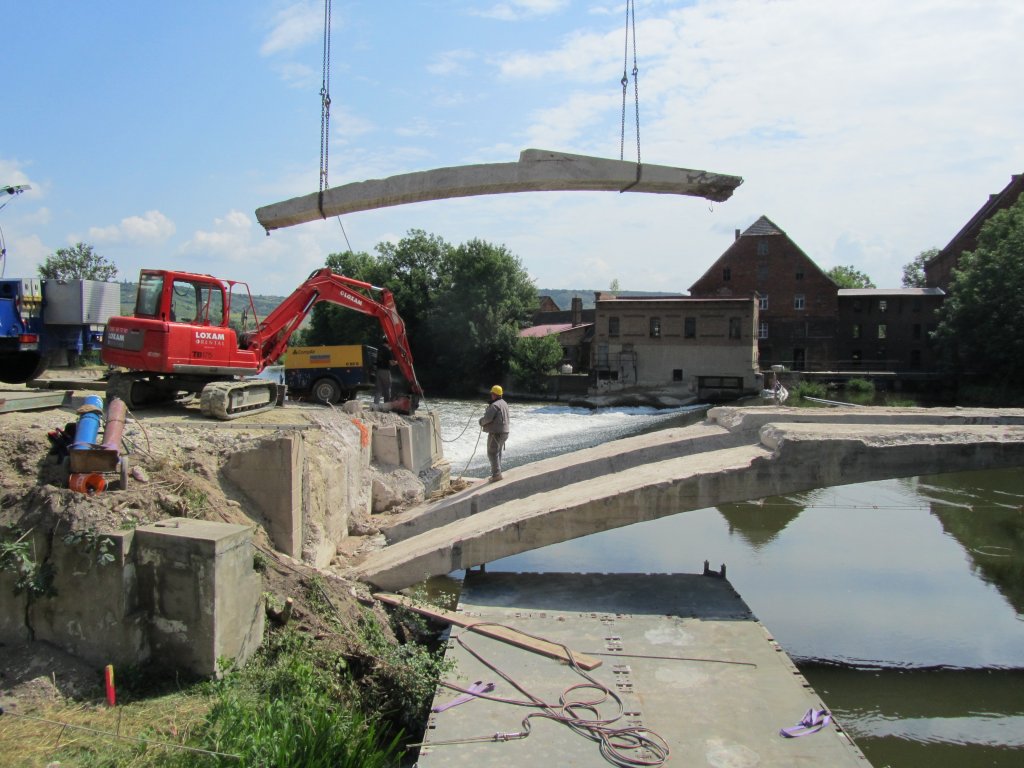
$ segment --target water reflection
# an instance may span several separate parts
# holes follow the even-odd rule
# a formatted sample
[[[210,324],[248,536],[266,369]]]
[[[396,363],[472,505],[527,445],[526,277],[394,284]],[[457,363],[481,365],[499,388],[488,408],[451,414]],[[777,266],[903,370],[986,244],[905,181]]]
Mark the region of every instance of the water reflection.
[[[1024,480],[1018,471],[988,471],[921,477],[918,482],[918,494],[930,504],[931,511],[940,521],[944,531],[962,544],[975,572],[985,581],[995,586],[1014,608],[1020,618],[1024,618]]]
[[[759,549],[773,542],[785,528],[801,514],[805,507],[800,495],[794,495],[732,504],[720,505],[716,508],[729,525],[729,533],[740,535],[753,549]]]

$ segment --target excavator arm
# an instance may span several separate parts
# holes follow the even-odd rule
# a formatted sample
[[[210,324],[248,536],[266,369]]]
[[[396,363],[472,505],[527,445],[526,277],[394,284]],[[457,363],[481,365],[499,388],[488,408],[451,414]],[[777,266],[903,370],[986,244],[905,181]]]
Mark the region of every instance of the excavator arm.
[[[290,337],[317,303],[327,301],[377,318],[393,352],[395,360],[410,387],[415,407],[424,393],[415,375],[412,356],[404,323],[396,308],[392,294],[389,290],[341,275],[326,267],[314,272],[262,322],[248,340],[248,347],[257,352],[264,365],[278,358],[284,351]]]

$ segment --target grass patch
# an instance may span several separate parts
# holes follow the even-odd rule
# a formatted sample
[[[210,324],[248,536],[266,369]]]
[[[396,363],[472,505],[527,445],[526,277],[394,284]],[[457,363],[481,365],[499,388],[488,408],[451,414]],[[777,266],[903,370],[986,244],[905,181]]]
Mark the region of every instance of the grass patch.
[[[249,767],[300,766],[311,768],[383,768],[400,764],[406,728],[418,735],[444,664],[442,655],[416,643],[397,644],[386,622],[367,609],[355,629],[354,647],[322,642],[293,625],[269,632],[259,653],[244,668],[226,669],[222,680],[186,683],[179,690],[175,677],[125,669],[119,688],[119,705],[111,710],[100,699],[89,703],[54,704],[0,717],[0,755],[4,766],[34,768],[58,761],[64,768]]]
[[[791,395],[795,396],[801,399],[809,397],[821,398],[825,398],[827,391],[825,385],[818,382],[808,381],[799,381],[790,391]]]

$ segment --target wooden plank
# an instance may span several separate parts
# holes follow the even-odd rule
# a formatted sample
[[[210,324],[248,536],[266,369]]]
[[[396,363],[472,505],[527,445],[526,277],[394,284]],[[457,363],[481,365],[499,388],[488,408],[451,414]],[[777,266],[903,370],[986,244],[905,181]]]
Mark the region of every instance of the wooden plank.
[[[720,202],[726,200],[743,181],[741,177],[698,170],[601,158],[535,149],[522,150],[518,162],[456,166],[352,183],[258,208],[255,216],[267,231],[353,212],[426,201],[460,197],[538,191],[604,191],[688,195]]]
[[[435,607],[422,604],[402,595],[387,593],[377,593],[373,596],[378,600],[390,605],[403,607],[423,616],[460,627],[471,628],[473,632],[541,655],[569,663],[568,652],[579,667],[588,671],[601,666],[602,660],[568,649],[560,644],[533,637],[510,627],[489,622],[478,621],[460,614]]]

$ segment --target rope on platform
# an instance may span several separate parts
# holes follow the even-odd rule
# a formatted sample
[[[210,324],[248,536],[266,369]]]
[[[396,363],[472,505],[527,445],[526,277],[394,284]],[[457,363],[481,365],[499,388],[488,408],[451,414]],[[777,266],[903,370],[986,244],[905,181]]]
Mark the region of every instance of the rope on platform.
[[[526,715],[521,722],[521,730],[516,732],[499,732],[486,736],[411,744],[409,748],[416,747],[450,745],[478,742],[495,742],[525,739],[531,734],[531,718],[538,717],[551,720],[565,725],[581,736],[598,743],[601,755],[610,763],[621,768],[658,768],[666,763],[670,752],[668,744],[659,734],[642,726],[612,727],[624,714],[624,703],[615,692],[586,673],[576,662],[572,650],[562,644],[571,668],[586,681],[577,683],[563,690],[557,705],[548,703],[528,691],[508,674],[486,659],[466,643],[462,636],[464,632],[452,636],[455,641],[482,664],[504,679],[526,698],[521,700],[489,695],[442,681],[441,685],[462,693],[469,693],[479,698],[515,706],[532,707],[540,710]],[[612,700],[619,711],[611,717],[601,717],[598,706]],[[497,623],[480,622],[465,628],[471,632],[482,626],[505,626]],[[579,693],[588,690],[596,692],[594,697],[580,698]],[[544,639],[520,630],[516,630],[538,641]]]

